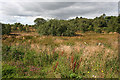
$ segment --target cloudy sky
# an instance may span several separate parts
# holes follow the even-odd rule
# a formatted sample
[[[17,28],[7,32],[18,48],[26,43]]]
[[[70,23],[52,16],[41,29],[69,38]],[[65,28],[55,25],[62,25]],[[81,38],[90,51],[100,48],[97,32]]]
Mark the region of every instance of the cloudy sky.
[[[94,2],[96,1],[89,2],[85,1],[87,2],[59,2],[55,1],[51,2],[46,2],[34,1],[34,2],[30,0],[31,1],[13,1],[9,2],[6,0],[2,1],[0,1],[0,22],[5,23],[12,23],[19,22],[25,24],[34,24],[34,20],[39,17],[41,17],[45,19],[49,19],[53,18],[60,19],[70,19],[76,17],[76,16],[90,18],[94,18],[103,14],[104,13],[108,16],[117,16],[118,14],[118,2],[116,1],[112,2]]]

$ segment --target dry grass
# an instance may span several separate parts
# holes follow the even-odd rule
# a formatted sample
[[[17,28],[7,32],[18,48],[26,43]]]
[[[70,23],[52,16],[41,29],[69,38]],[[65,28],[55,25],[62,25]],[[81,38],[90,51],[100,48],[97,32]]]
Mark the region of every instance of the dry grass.
[[[114,33],[108,34],[103,34],[85,33],[78,33],[83,36],[66,37],[62,36],[61,37],[55,36],[40,36],[36,33],[18,33],[21,34],[17,36],[13,35],[6,36],[5,34],[3,37],[3,44],[11,45],[15,45],[17,46],[22,45],[26,46],[25,45],[29,46],[31,50],[34,50],[38,53],[35,55],[39,55],[43,51],[48,54],[52,54],[52,56],[55,52],[59,54],[59,58],[56,61],[54,65],[54,66],[58,65],[57,66],[54,71],[58,72],[56,74],[52,72],[48,73],[48,75],[46,76],[53,78],[49,75],[53,74],[53,75],[57,77],[61,77],[61,74],[59,72],[62,69],[63,69],[62,73],[65,67],[63,68],[61,68],[64,65],[68,67],[69,65],[72,69],[72,67],[78,65],[79,60],[82,58],[82,60],[79,65],[79,67],[76,71],[75,67],[74,67],[73,72],[81,71],[82,72],[86,73],[87,76],[84,77],[92,77],[94,74],[96,78],[102,77],[106,76],[104,75],[111,76],[111,75],[106,75],[109,73],[105,72],[101,72],[103,69],[104,71],[107,62],[106,60],[110,61],[111,60],[115,58],[118,58],[118,34]],[[110,66],[110,70],[107,71],[110,72],[112,75],[112,70],[111,67],[115,65],[115,64],[111,63],[114,64]],[[70,61],[72,56],[74,56],[74,62],[73,60],[70,64],[69,62]],[[89,72],[86,71],[91,71],[91,75],[87,73]],[[57,61],[60,62],[61,60],[61,63],[56,63]],[[117,75],[113,74],[114,77],[117,77],[115,76]],[[75,59],[75,56],[79,57]],[[8,63],[12,64],[14,63],[10,62]],[[18,34],[17,32],[16,34]],[[63,58],[63,62],[62,60]],[[68,61],[66,61],[67,59]]]
[[[18,40],[25,44],[27,44],[31,46],[31,48],[37,50],[35,51],[43,50],[47,50],[49,53],[50,49],[49,49],[51,45],[57,45],[59,46],[55,46],[56,51],[64,51],[65,53],[69,53],[69,54],[75,51],[78,52],[81,50],[83,50],[84,56],[89,56],[87,55],[91,56],[90,55],[92,56],[93,53],[100,53],[105,48],[106,48],[105,53],[107,53],[111,52],[113,55],[114,51],[112,50],[117,50],[118,48],[118,34],[96,34],[84,33],[80,34],[83,36],[67,37],[62,37],[64,36],[60,37],[54,36],[55,37],[51,36],[43,36],[39,37],[37,33],[33,32],[29,33],[24,33],[20,32],[22,33],[12,33],[10,34],[14,34],[18,35],[14,37],[13,35],[5,36],[2,37],[7,39],[3,40],[3,43],[9,42],[9,40],[11,44],[19,45],[22,44],[18,42],[17,40]],[[25,36],[30,36],[31,38],[26,40]],[[100,43],[101,43],[101,45],[97,45]],[[108,49],[109,47],[113,49]],[[12,42],[12,39],[14,39],[14,40]],[[48,45],[50,46],[45,46]],[[14,38],[17,38],[15,39]],[[16,41],[14,41],[15,40],[16,40]]]

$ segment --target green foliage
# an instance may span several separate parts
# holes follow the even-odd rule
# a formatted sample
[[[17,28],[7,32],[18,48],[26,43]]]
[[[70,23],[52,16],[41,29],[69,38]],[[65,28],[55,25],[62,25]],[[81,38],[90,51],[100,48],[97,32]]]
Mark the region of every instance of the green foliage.
[[[10,24],[2,24],[2,35],[6,34],[10,34],[11,30],[11,28]]]
[[[2,70],[2,78],[12,78],[16,77],[17,73],[16,74],[16,70],[17,72],[16,67],[5,64],[1,67],[3,67]]]
[[[95,19],[80,18],[76,17],[75,19],[67,20],[59,20],[53,19],[52,21],[52,19],[46,22],[43,23],[45,24],[37,24],[37,28],[38,26],[37,30],[40,35],[46,35],[61,36],[74,36],[76,31],[80,31],[84,33],[84,32],[89,31],[94,31],[98,33],[101,33],[102,31],[107,32],[116,32],[120,33],[120,28],[119,17],[113,16],[107,16],[104,14],[99,17],[93,18]],[[37,18],[35,21],[37,20],[38,22]]]
[[[107,32],[116,32],[120,33],[120,16],[107,16],[104,14],[99,17],[97,17],[93,19],[89,19],[80,17],[81,18],[77,17],[75,19],[67,20],[59,20],[53,19],[46,21],[46,20],[42,18],[38,18],[34,20],[35,24],[36,25],[27,25],[29,24],[24,25],[20,23],[10,24],[12,25],[8,24],[2,24],[2,34],[10,34],[11,31],[24,31],[28,32],[31,30],[28,28],[32,27],[36,28],[38,33],[41,35],[46,35],[61,36],[75,36],[75,32],[78,31],[80,31],[84,33],[84,32],[89,31],[94,31],[98,33],[101,33],[102,31]]]
[[[25,65],[26,64],[30,62],[32,63],[30,64],[42,66],[49,64],[52,64],[53,61],[57,60],[58,56],[58,53],[54,52],[52,54],[48,55],[46,51],[40,52],[40,54],[38,55],[34,55],[37,53],[33,50],[34,51],[30,51],[27,47],[23,46],[11,46],[3,45],[2,48],[3,53],[2,54],[3,57],[2,58],[3,61],[9,61],[14,60],[15,62],[18,61],[23,61]]]
[[[21,24],[18,26],[20,31],[22,31],[24,29],[22,24]]]
[[[73,73],[71,75],[70,73],[70,78],[77,78],[77,74]]]
[[[19,31],[26,31],[26,29],[23,24],[19,23],[18,25]]]
[[[120,14],[118,17],[118,23],[120,23]]]
[[[13,31],[17,30],[17,26],[13,26],[13,29],[11,30],[15,30]]]
[[[2,57],[2,60],[6,60],[6,59],[8,60],[9,59],[9,56],[6,56],[6,55],[9,55],[9,52],[11,47],[10,46],[5,46],[5,45],[2,46],[2,56],[4,56]],[[7,58],[8,58],[8,59]]]
[[[23,60],[23,57],[25,53],[24,52],[23,48],[21,46],[17,47],[15,46],[13,47],[5,45],[3,46],[2,47],[2,51],[3,51],[2,55],[3,55],[2,59],[6,61],[9,61],[13,59],[13,57],[15,61],[19,60]]]
[[[88,31],[94,31],[94,29],[92,25],[90,25],[88,29]]]
[[[55,20],[51,20],[42,25],[39,25],[37,31],[38,29],[38,33],[41,35],[47,35],[60,36],[71,36],[75,35],[74,25],[72,25],[69,23],[65,21],[60,20],[62,21],[57,20],[53,19]]]
[[[23,31],[27,31],[28,32],[27,26],[29,25],[24,25],[20,23],[13,23],[15,24],[11,24],[11,30],[14,31],[18,31],[22,32]]]
[[[101,28],[95,28],[95,32],[97,33],[101,33],[102,32]]]
[[[17,30],[18,26],[20,23],[14,23],[12,31],[13,29],[13,31]]]
[[[28,25],[26,25],[26,32],[29,32],[30,30]]]
[[[47,21],[46,20],[42,18],[38,18],[34,20],[34,23],[37,25],[43,24]]]

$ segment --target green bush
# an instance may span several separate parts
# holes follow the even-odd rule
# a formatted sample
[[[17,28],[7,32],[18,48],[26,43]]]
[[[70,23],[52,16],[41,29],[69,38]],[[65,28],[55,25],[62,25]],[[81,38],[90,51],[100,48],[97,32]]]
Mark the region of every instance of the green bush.
[[[2,35],[6,34],[10,34],[11,30],[11,28],[10,24],[2,24]]]
[[[21,24],[17,27],[19,27],[19,31],[26,31],[26,27],[25,29],[24,25]]]
[[[38,26],[37,30],[40,35],[47,35],[60,36],[74,36],[75,34],[74,25],[71,25],[70,23],[62,21],[57,20],[53,19],[55,20],[51,20],[47,22],[44,24]]]
[[[96,28],[95,31],[97,33],[101,33],[102,32],[101,28]]]
[[[12,31],[28,31],[26,27],[29,25],[26,26],[20,23],[14,23],[12,26]]]

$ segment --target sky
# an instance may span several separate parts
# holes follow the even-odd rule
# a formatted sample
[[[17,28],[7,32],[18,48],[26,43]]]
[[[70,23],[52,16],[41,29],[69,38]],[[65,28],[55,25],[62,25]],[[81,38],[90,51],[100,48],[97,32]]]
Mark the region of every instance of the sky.
[[[93,18],[97,17],[105,13],[108,16],[118,16],[118,0],[106,0],[106,2],[102,0],[101,1],[99,0],[99,2],[95,0],[87,1],[89,0],[79,1],[74,0],[69,0],[69,2],[66,0],[62,1],[64,0],[59,1],[61,0],[44,0],[44,2],[39,0],[40,1],[34,0],[28,0],[30,1],[24,0],[10,0],[12,1],[6,0],[0,0],[0,22],[5,23],[10,23],[12,24],[16,22],[19,22],[23,24],[34,24],[34,20],[37,18],[43,18],[47,20],[48,19],[54,19],[52,18],[61,19],[70,19],[74,18],[78,16],[78,17]]]

